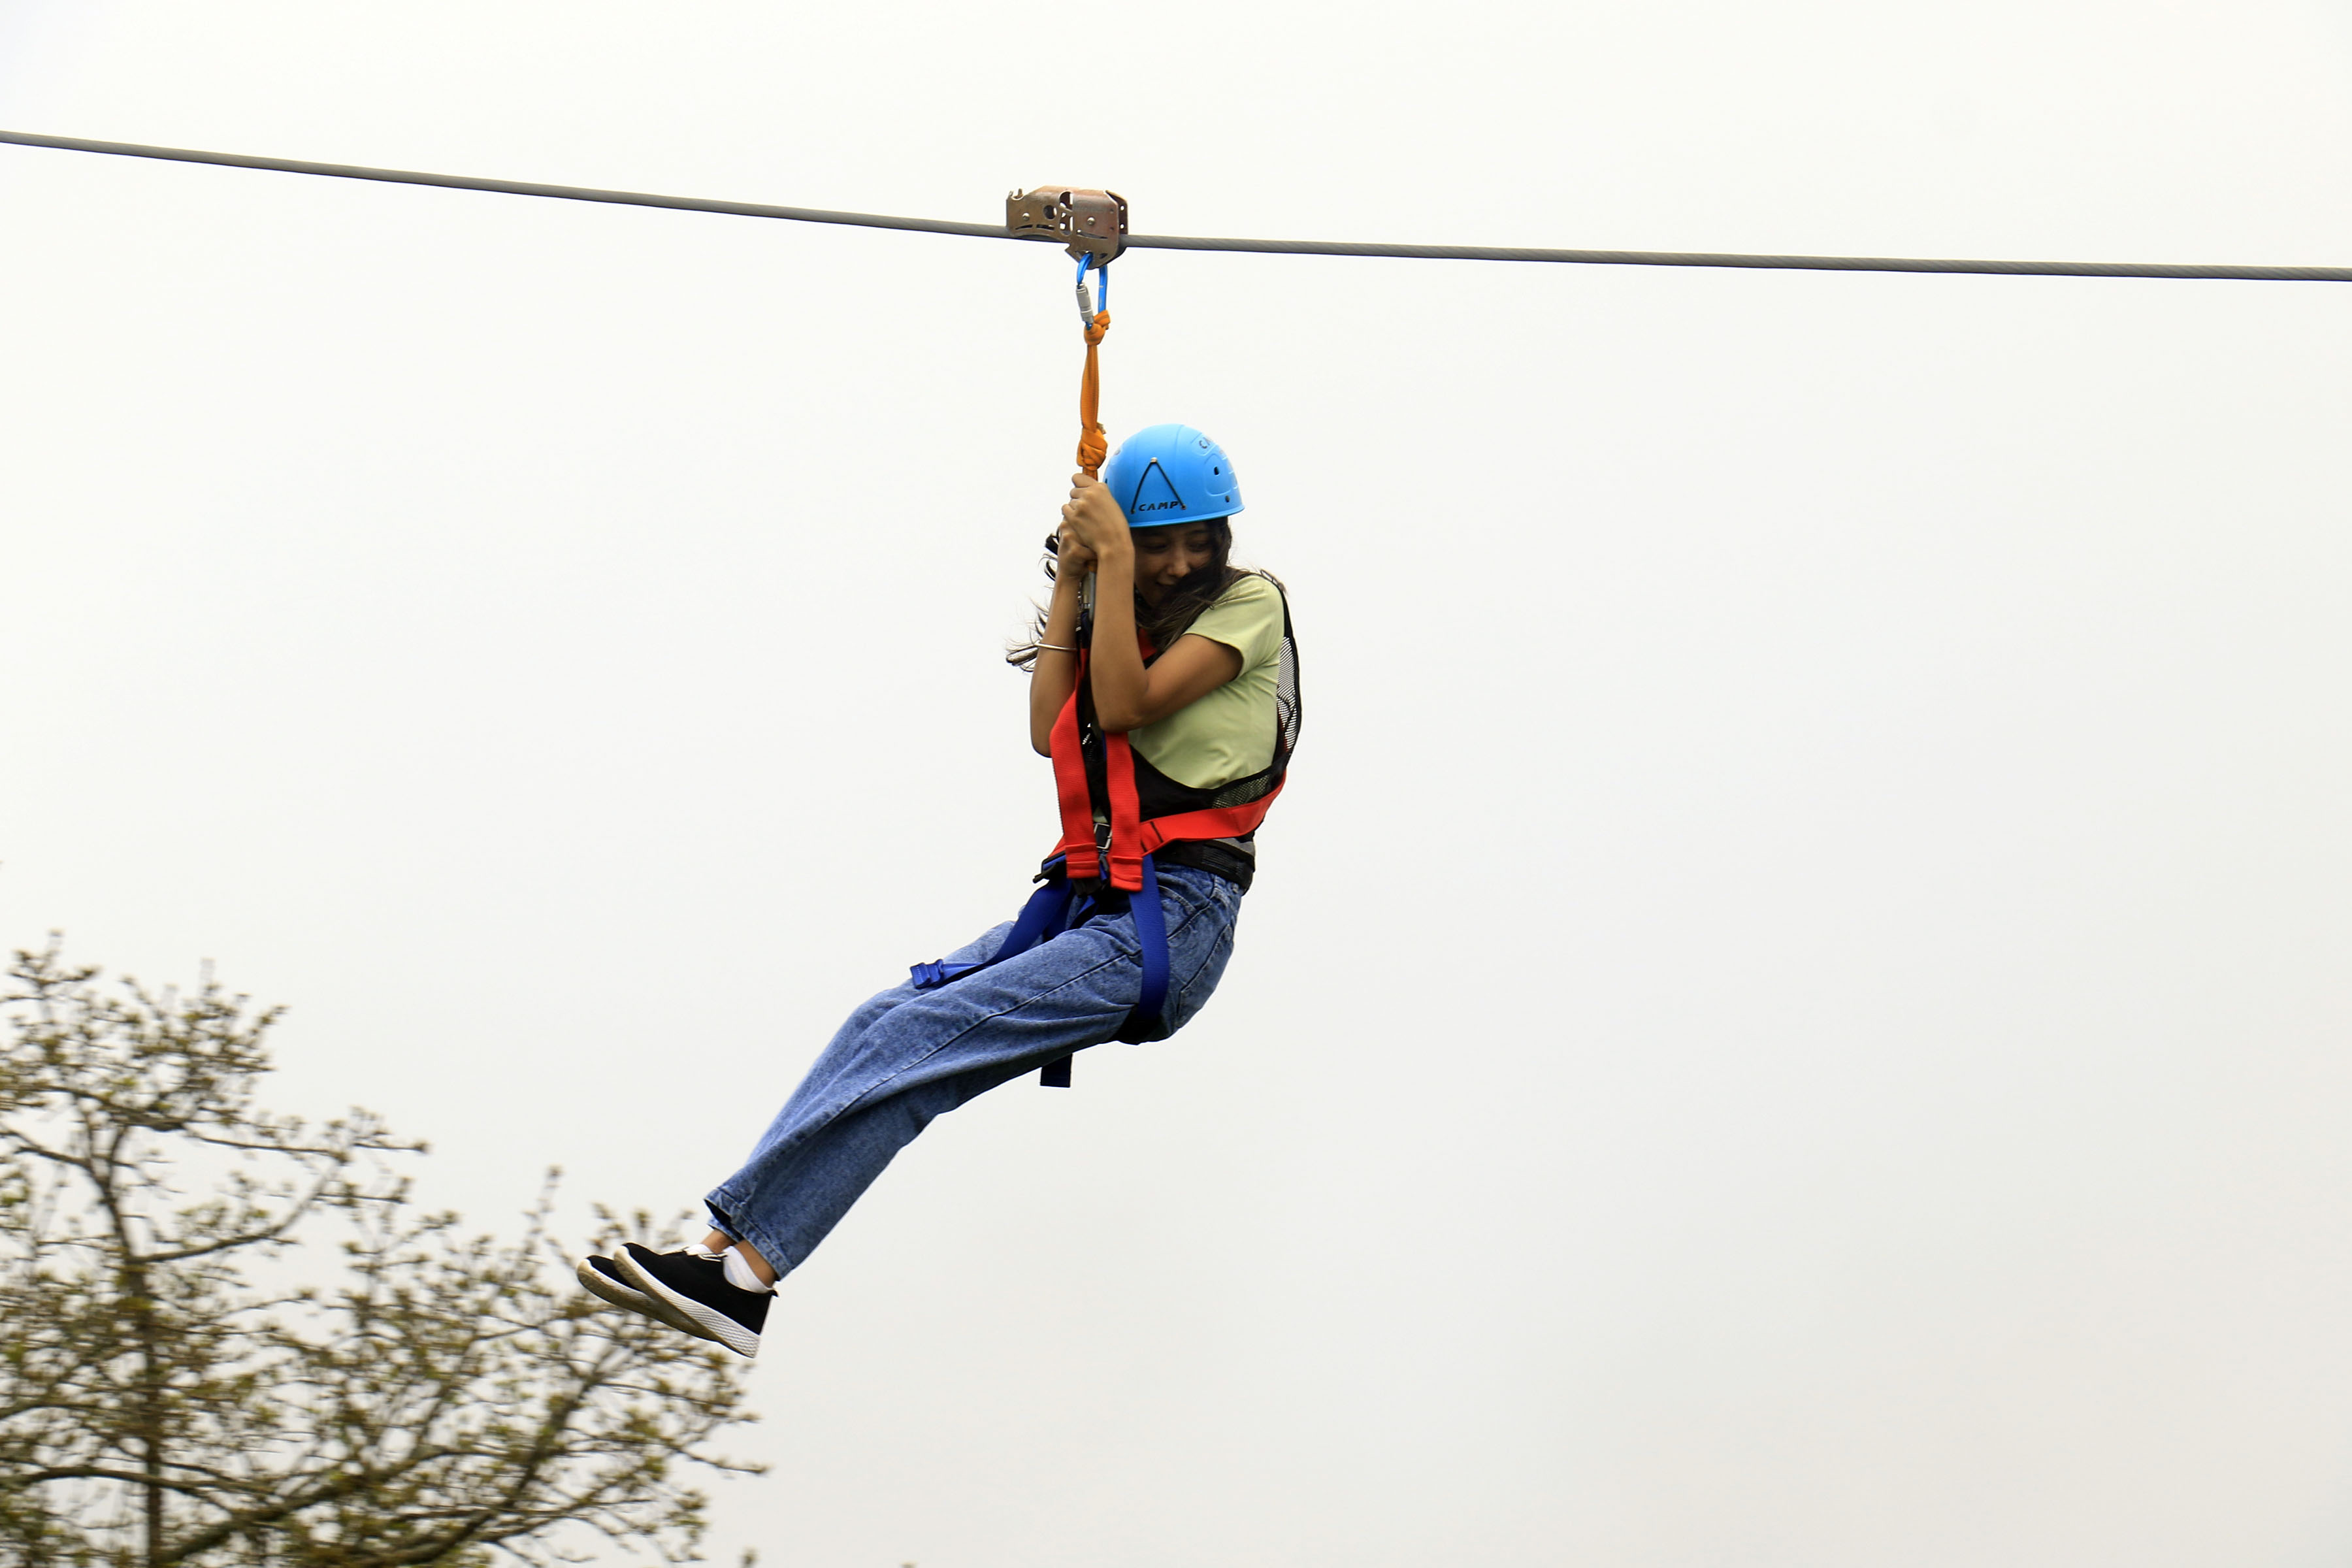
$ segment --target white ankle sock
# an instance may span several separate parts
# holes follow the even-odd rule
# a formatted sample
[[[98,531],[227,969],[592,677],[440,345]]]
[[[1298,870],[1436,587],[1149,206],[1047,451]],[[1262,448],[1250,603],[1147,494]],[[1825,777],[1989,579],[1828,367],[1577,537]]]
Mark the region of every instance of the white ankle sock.
[[[738,1247],[730,1247],[725,1252],[722,1258],[724,1278],[729,1284],[738,1289],[755,1293],[773,1293],[775,1288],[772,1283],[764,1283],[759,1279],[749,1260]]]
[[[688,1244],[682,1249],[687,1256],[706,1260],[719,1260],[722,1255],[710,1250],[703,1244],[698,1241]]]

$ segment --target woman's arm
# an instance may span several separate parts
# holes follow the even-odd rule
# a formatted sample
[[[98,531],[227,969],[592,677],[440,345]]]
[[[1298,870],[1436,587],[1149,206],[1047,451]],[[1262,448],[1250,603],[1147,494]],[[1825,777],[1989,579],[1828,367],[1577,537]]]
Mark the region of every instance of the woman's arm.
[[[1075,688],[1076,666],[1075,648],[1086,574],[1093,565],[1092,555],[1078,544],[1066,526],[1063,530],[1045,628],[1040,638],[1041,647],[1033,668],[1029,700],[1029,727],[1033,748],[1039,755],[1050,755],[1050,736],[1057,716]]]
[[[1134,553],[1126,518],[1100,482],[1082,473],[1075,476],[1071,502],[1063,509],[1066,531],[1093,554],[1097,583],[1089,670],[1096,717],[1104,731],[1124,732],[1159,721],[1239,676],[1244,662],[1238,651],[1211,639],[1187,635],[1147,667],[1139,651],[1134,620]],[[1036,731],[1033,696],[1033,742]]]

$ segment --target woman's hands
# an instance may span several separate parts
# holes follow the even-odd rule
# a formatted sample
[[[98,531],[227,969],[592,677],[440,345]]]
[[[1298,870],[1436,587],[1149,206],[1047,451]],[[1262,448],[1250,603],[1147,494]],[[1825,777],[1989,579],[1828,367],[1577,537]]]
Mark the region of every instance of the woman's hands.
[[[1059,563],[1080,574],[1097,570],[1108,561],[1133,558],[1128,521],[1108,490],[1096,478],[1082,471],[1073,476],[1069,500],[1062,510]]]
[[[1124,732],[1156,722],[1241,674],[1242,654],[1223,643],[1187,634],[1148,668],[1142,659],[1135,626],[1134,545],[1124,512],[1097,479],[1082,472],[1075,475],[1058,533],[1055,584],[1042,642],[1063,647],[1075,642],[1087,573],[1097,573],[1091,675],[1097,721],[1108,731]],[[1052,727],[1076,683],[1076,659],[1068,652],[1041,651],[1032,674],[1030,715],[1032,745],[1041,754],[1050,755]]]
[[[1066,577],[1075,582],[1097,569],[1097,563],[1093,552],[1081,542],[1078,533],[1066,521],[1060,528],[1055,563],[1057,583]]]

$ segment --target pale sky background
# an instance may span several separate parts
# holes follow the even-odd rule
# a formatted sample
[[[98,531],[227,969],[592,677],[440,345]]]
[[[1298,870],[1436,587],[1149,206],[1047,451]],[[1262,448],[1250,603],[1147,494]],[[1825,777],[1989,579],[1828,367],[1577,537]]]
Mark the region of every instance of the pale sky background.
[[[2352,1554],[2352,842],[2345,479],[2352,286],[1668,271],[1135,252],[1116,268],[1103,412],[1114,434],[1183,418],[1225,442],[1244,481],[1242,552],[1292,584],[1308,721],[1223,993],[1177,1040],[1087,1054],[1067,1094],[1013,1085],[935,1126],[787,1287],[755,1373],[766,1479],[719,1486],[714,1556],[756,1543],[772,1568],[1391,1568],[1545,1563],[1603,1568],[2317,1568]],[[362,1102],[433,1143],[423,1194],[508,1231],[551,1163],[569,1202],[682,1208],[729,1171],[849,1005],[1014,909],[1052,834],[1051,794],[998,648],[1017,627],[1069,466],[1079,353],[1066,259],[1045,248],[0,149],[0,935],[167,981],[213,958],[232,986],[290,1006],[273,1101],[316,1114]],[[2316,2],[1198,5],[0,2],[0,126],[55,133],[989,222],[1015,184],[1117,187],[1146,231],[1590,247],[2352,264],[2352,5]]]

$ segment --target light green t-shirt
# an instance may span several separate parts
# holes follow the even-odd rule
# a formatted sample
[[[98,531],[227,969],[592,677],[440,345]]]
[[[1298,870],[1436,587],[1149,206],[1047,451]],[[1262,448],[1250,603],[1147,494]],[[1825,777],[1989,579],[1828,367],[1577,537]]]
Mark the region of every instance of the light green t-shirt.
[[[1273,761],[1276,725],[1276,706],[1284,626],[1283,602],[1278,589],[1263,577],[1249,574],[1241,578],[1194,620],[1185,635],[1202,637],[1234,648],[1244,660],[1240,674],[1171,716],[1129,733],[1129,742],[1144,760],[1176,782],[1197,788],[1214,788],[1265,769]]]

